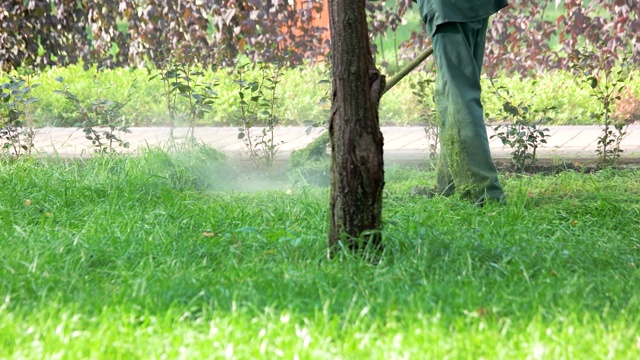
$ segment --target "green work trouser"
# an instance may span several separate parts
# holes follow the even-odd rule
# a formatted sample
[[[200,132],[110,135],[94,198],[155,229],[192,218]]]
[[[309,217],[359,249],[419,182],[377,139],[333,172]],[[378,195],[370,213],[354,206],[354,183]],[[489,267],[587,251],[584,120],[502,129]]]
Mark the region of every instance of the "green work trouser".
[[[452,195],[454,191],[471,200],[477,200],[486,198],[500,200],[504,199],[504,192],[498,180],[498,174],[490,152],[481,99],[480,75],[482,67],[488,19],[469,22],[453,22],[441,24],[436,27],[432,40],[437,68],[435,99],[440,123],[440,156],[437,169],[437,190],[446,195]]]

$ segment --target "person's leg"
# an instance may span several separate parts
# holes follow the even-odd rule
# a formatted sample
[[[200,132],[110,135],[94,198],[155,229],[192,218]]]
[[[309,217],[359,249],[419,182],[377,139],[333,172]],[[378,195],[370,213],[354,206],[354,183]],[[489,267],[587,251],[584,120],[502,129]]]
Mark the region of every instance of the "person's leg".
[[[481,101],[480,75],[482,66],[487,25],[487,20],[468,23],[447,23],[438,25],[432,39],[437,67],[436,93],[437,111],[440,119],[441,159],[438,169],[438,178],[437,191],[454,188],[461,195],[473,200],[496,199],[501,200],[504,196],[503,190],[498,181],[496,168],[491,157]]]
[[[455,185],[449,168],[448,153],[448,146],[444,146],[442,142],[442,137],[448,130],[448,125],[449,123],[445,117],[441,115],[448,112],[447,102],[445,96],[445,91],[446,83],[437,78],[436,83],[437,83],[435,93],[436,114],[439,122],[440,147],[439,156],[436,167],[437,180],[436,181],[435,193],[447,196],[452,195],[455,191]]]

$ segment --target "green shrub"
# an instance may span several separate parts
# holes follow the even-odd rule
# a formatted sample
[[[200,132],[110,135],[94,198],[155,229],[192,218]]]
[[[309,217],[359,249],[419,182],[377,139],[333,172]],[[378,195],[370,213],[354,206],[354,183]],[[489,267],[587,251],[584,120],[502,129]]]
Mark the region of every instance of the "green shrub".
[[[38,126],[73,126],[78,124],[78,116],[74,107],[61,96],[52,93],[61,86],[54,80],[58,77],[64,77],[70,91],[86,102],[99,97],[122,102],[128,88],[135,82],[135,89],[128,105],[121,111],[132,126],[151,125],[165,125],[169,123],[165,104],[162,97],[161,79],[147,80],[154,72],[147,69],[118,69],[97,71],[96,67],[86,71],[81,65],[62,68],[53,68],[33,76],[32,81],[42,85],[33,90],[33,96],[41,99],[32,107],[30,116]],[[593,123],[590,114],[597,110],[587,88],[576,82],[573,74],[562,71],[539,73],[534,83],[534,79],[505,75],[499,76],[500,81],[511,93],[515,99],[530,101],[529,97],[535,85],[536,98],[532,99],[537,107],[546,108],[555,107],[554,113],[548,115],[555,121],[551,125],[581,125]],[[330,88],[331,84],[320,81],[327,80],[328,73],[324,64],[283,70],[280,86],[279,112],[282,116],[281,126],[302,125],[307,122],[325,123],[327,117],[328,104],[319,104],[322,98]],[[421,118],[422,111],[411,87],[412,83],[431,75],[423,73],[413,73],[393,88],[383,99],[380,106],[381,125],[423,125]],[[219,79],[218,95],[213,112],[205,115],[197,124],[202,125],[235,126],[234,116],[237,93],[230,70],[220,69],[215,71],[206,70],[202,80],[209,81],[214,78]],[[489,91],[483,91],[483,100],[486,113],[497,114],[502,105],[501,100]],[[629,78],[626,84],[631,93],[640,98],[640,78],[636,70]],[[483,79],[483,88],[489,89],[489,79]],[[0,81],[4,81],[8,75],[0,73]],[[431,99],[432,93],[426,93],[427,98]]]

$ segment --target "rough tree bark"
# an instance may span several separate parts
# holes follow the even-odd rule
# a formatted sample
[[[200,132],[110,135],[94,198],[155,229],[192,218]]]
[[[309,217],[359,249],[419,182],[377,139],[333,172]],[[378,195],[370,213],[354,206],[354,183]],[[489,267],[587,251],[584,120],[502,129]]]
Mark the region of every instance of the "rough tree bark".
[[[384,183],[383,156],[383,139],[379,126],[378,109],[381,96],[385,87],[385,77],[376,69],[371,52],[365,9],[365,0],[329,0],[331,40],[332,81],[332,106],[329,130],[331,140],[332,160],[331,199],[330,203],[331,211],[329,238],[329,258],[340,248],[340,243],[353,250],[358,251],[368,247],[378,250],[382,247],[380,234],[382,203],[382,194]]]

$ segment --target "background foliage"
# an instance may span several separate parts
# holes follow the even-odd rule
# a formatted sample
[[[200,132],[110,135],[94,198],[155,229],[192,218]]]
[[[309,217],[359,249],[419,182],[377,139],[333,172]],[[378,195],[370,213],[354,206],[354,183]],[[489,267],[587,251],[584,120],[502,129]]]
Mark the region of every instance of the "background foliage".
[[[605,64],[610,67],[622,59],[625,53],[632,53],[630,60],[636,64],[640,58],[640,20],[638,16],[639,0],[593,0],[589,1],[577,0],[543,0],[521,0],[513,3],[508,11],[502,11],[494,17],[489,34],[486,62],[490,74],[501,68],[524,75],[532,75],[542,70],[555,69],[569,69],[572,65],[570,55],[580,52],[586,47],[598,51],[593,54],[594,58],[584,60],[598,62],[602,59],[606,59]]]
[[[239,54],[268,61],[286,54],[292,64],[302,63],[303,58],[313,59],[328,50],[322,36],[327,30],[311,26],[308,20],[313,13],[320,10],[321,2],[317,0],[306,0],[300,9],[292,9],[286,1],[230,0],[181,1],[177,0],[89,0],[85,1],[67,0],[14,0],[3,2],[0,8],[0,65],[4,70],[25,66],[39,68],[53,65],[64,66],[82,61],[86,66],[96,65],[111,68],[119,66],[151,64],[160,65],[171,57],[207,65],[215,64],[230,65],[236,62]]]
[[[161,98],[162,83],[158,78],[148,81],[149,75],[145,69],[106,69],[98,72],[95,67],[85,71],[81,66],[76,65],[63,68],[50,69],[32,77],[32,82],[41,84],[32,93],[40,100],[30,106],[28,115],[39,126],[72,126],[81,122],[73,105],[52,91],[62,89],[56,78],[63,77],[71,92],[78,95],[83,104],[90,104],[92,99],[101,98],[124,102],[127,90],[134,83],[136,89],[129,96],[131,105],[123,108],[122,112],[131,126],[150,125],[166,125],[170,123],[165,103]],[[555,107],[549,124],[566,125],[595,124],[590,114],[597,110],[598,103],[591,98],[588,90],[570,71],[548,72],[540,72],[535,83],[528,78],[514,77],[499,77],[500,84],[507,87],[517,102],[528,101],[540,108]],[[330,90],[330,84],[320,83],[326,79],[324,65],[283,70],[278,102],[282,126],[298,126],[308,122],[323,122],[330,104],[320,102],[322,93]],[[381,125],[424,125],[424,116],[429,115],[433,105],[431,96],[418,98],[411,89],[411,85],[426,79],[433,79],[433,74],[428,72],[416,72],[410,77],[400,82],[380,104]],[[225,69],[204,72],[203,84],[218,78],[217,97],[213,111],[205,115],[197,124],[226,126],[235,124],[234,118],[237,100],[237,87]],[[622,93],[621,100],[614,105],[621,113],[615,115],[623,120],[632,115],[635,122],[640,120],[640,77],[637,71],[633,71],[627,81],[628,90]],[[482,93],[485,111],[490,114],[486,121],[495,122],[503,105],[501,99],[493,94],[488,79],[484,78],[482,85],[487,90]],[[251,78],[258,76],[258,71],[246,70]],[[571,94],[571,96],[557,96],[562,92]],[[535,90],[535,98],[530,96]]]
[[[278,104],[280,125],[296,125],[325,122],[327,106],[319,102],[329,90],[327,66],[294,66],[298,64],[319,61],[328,50],[326,29],[312,25],[310,20],[322,10],[322,0],[304,1],[302,7],[294,9],[286,1],[220,0],[187,1],[167,0],[86,0],[12,0],[0,4],[0,67],[6,71],[0,78],[7,83],[7,76],[22,77],[42,86],[32,92],[38,101],[25,108],[25,114],[37,126],[73,126],[82,123],[75,108],[61,96],[51,94],[61,86],[54,79],[62,75],[71,92],[87,107],[94,98],[137,104],[121,108],[124,122],[130,125],[169,124],[167,110],[160,92],[161,80],[148,81],[150,75],[179,64],[191,66],[206,75],[201,80],[218,82],[214,109],[198,120],[199,124],[235,125],[237,93],[231,76],[244,63],[267,63],[295,69],[283,69]],[[580,1],[522,0],[515,3],[492,18],[486,56],[486,71],[490,78],[500,78],[519,101],[530,101],[539,108],[555,107],[548,124],[593,124],[597,105],[583,86],[577,86],[575,64],[584,69],[619,66],[625,75],[625,88],[617,96],[614,117],[625,122],[640,121],[640,91],[636,66],[640,49],[640,22],[637,15],[638,0]],[[410,0],[388,0],[367,3],[370,31],[378,63],[390,74],[429,44],[416,7]],[[383,125],[421,125],[429,121],[431,98],[418,99],[412,94],[411,85],[434,76],[427,61],[427,71],[415,72],[394,89],[394,96],[386,98],[380,109]],[[485,91],[483,100],[489,123],[494,121],[503,103],[489,92]],[[135,85],[135,90],[128,95],[122,91]],[[533,90],[536,98],[528,100]]]
[[[3,2],[0,8],[0,67],[5,70],[22,67],[41,68],[53,65],[64,66],[81,62],[88,67],[93,65],[110,68],[122,66],[161,65],[171,58],[203,65],[235,65],[242,55],[252,60],[269,62],[285,58],[291,66],[306,61],[316,61],[329,50],[327,29],[312,25],[310,19],[321,12],[323,0],[304,0],[300,8],[293,8],[288,1],[226,0],[181,1],[175,0],[14,0]],[[531,76],[543,69],[570,69],[569,55],[586,47],[598,48],[595,55],[611,66],[625,53],[631,53],[630,62],[638,62],[640,54],[640,20],[638,16],[639,0],[519,0],[494,17],[488,36],[486,67],[490,75],[500,70]],[[393,35],[393,48],[400,48],[395,60],[411,58],[429,44],[423,31],[414,31],[405,39],[397,39],[394,34],[407,23],[407,14],[418,12],[411,0],[367,2],[370,31],[373,39]],[[375,48],[383,44],[372,42]]]

